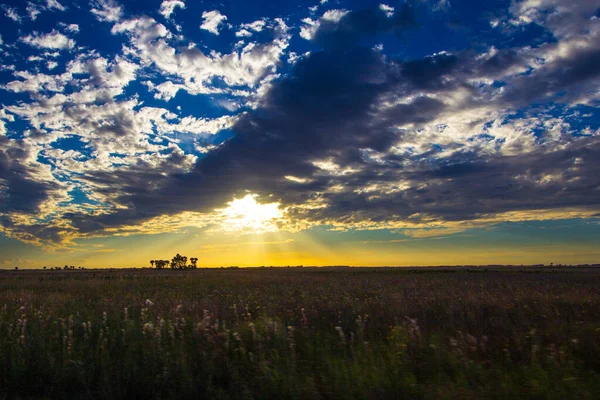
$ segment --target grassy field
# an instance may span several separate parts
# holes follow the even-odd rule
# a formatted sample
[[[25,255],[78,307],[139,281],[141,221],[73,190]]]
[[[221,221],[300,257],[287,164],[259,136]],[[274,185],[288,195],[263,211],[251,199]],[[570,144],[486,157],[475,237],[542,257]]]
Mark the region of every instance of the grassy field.
[[[535,399],[600,399],[600,269],[498,270],[470,269],[300,269],[172,270],[0,272],[0,398],[80,398],[333,399],[467,399],[474,398]]]

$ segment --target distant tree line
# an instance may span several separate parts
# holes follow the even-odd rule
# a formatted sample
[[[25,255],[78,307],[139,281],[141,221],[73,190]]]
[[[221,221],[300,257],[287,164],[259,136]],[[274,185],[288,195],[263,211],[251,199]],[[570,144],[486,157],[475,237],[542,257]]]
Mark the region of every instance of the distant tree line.
[[[165,269],[168,265],[172,269],[197,269],[197,264],[198,258],[193,257],[189,259],[190,264],[188,266],[188,257],[183,256],[178,253],[170,260],[150,260],[150,264],[157,269]]]
[[[54,266],[56,267],[49,267],[49,268],[45,266],[42,268],[45,270],[83,270],[86,268],[81,266],[76,267],[72,265],[71,266],[67,265],[63,266],[65,267]]]

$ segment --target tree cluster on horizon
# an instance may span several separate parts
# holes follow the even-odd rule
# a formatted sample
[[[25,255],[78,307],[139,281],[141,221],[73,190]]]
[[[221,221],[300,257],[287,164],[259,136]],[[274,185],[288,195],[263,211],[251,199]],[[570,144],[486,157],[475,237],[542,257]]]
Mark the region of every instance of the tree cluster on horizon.
[[[188,257],[180,255],[178,252],[171,260],[150,260],[150,264],[154,267],[158,269],[165,269],[168,265],[172,269],[197,269],[197,264],[198,258],[193,257],[189,259],[190,263],[188,266]]]

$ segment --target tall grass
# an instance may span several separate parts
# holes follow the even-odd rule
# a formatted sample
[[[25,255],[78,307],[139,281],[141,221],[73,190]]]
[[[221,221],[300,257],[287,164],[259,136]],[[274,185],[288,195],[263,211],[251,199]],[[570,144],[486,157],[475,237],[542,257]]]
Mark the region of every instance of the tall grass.
[[[440,271],[423,273],[398,270],[267,270],[130,271],[14,272],[0,274],[0,398],[150,398],[265,399],[490,398],[589,399],[600,398],[600,271],[589,270],[547,273]]]

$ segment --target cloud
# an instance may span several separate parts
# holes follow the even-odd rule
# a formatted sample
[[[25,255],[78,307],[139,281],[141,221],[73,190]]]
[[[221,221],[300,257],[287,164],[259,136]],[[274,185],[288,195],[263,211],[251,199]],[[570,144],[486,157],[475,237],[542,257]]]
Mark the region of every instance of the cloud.
[[[248,37],[252,36],[254,32],[261,32],[267,25],[267,20],[262,18],[261,20],[257,20],[251,23],[240,24],[240,30],[235,33],[236,37]]]
[[[44,240],[53,240],[60,241],[60,237],[65,231],[64,227],[59,223],[50,224],[37,222],[37,218],[55,221],[56,215],[53,211],[59,203],[67,200],[68,184],[57,182],[53,179],[50,166],[39,163],[36,159],[39,149],[29,138],[15,140],[0,134],[0,231],[25,242],[37,244],[41,244]]]
[[[165,26],[148,17],[142,17],[121,22],[112,28],[113,34],[128,34],[135,55],[141,59],[144,65],[153,65],[164,74],[174,79],[169,79],[170,83],[161,83],[152,87],[158,91],[160,98],[171,99],[177,91],[182,89],[191,94],[233,92],[226,87],[244,86],[255,87],[272,72],[289,43],[288,26],[280,19],[273,21],[270,28],[274,35],[273,40],[265,43],[249,43],[228,54],[215,53],[205,54],[194,43],[184,47],[175,47],[171,45],[173,35]],[[216,78],[220,78],[226,86],[214,84]]]
[[[160,7],[159,13],[168,19],[174,12],[176,8],[186,9],[185,8],[185,4],[183,1],[179,0],[163,0]]]
[[[41,14],[42,10],[40,6],[35,4],[31,2],[28,2],[27,5],[26,10],[31,20],[34,21],[36,20],[39,14]]]
[[[226,16],[221,14],[218,10],[214,10],[208,11],[202,13],[203,22],[200,27],[201,29],[206,30],[216,35],[219,35],[219,27],[227,18]]]
[[[26,61],[37,67],[17,66],[1,89],[29,96],[29,100],[5,106],[0,113],[0,200],[4,233],[32,243],[71,243],[75,238],[175,231],[187,226],[213,228],[224,222],[220,211],[231,201],[251,196],[257,204],[277,204],[285,213],[268,228],[295,231],[322,224],[334,229],[414,229],[406,234],[419,237],[448,234],[509,220],[588,217],[598,213],[600,132],[587,122],[599,99],[598,49],[599,29],[595,11],[584,2],[553,1],[515,2],[506,13],[503,29],[516,29],[527,24],[541,24],[555,35],[552,41],[531,46],[482,45],[468,49],[402,58],[372,48],[384,38],[404,36],[421,18],[422,7],[377,6],[364,10],[329,10],[317,19],[303,20],[301,36],[311,41],[311,50],[300,57],[289,52],[290,64],[279,67],[291,40],[290,29],[282,19],[262,19],[238,26],[237,37],[258,37],[244,40],[223,53],[203,48],[146,15],[123,20],[123,9],[114,1],[94,2],[96,18],[113,23],[111,32],[125,40],[122,53],[110,57],[80,48],[70,61],[37,52]],[[174,99],[181,90],[191,94],[212,94],[211,103],[233,114],[243,104],[242,113],[209,118],[182,114],[155,104]],[[40,48],[76,48],[63,33],[76,30],[60,24],[60,32],[28,34],[22,41]],[[160,102],[142,97],[132,83],[139,79]],[[16,135],[14,119],[28,126]],[[43,70],[52,63],[61,63],[54,71]],[[218,35],[221,18],[211,29]],[[220,143],[220,132],[232,137]],[[73,202],[75,190],[84,200]],[[61,144],[65,140],[74,145],[66,149]]]
[[[96,17],[100,21],[112,23],[118,22],[123,16],[123,12],[122,7],[118,4],[116,0],[96,0],[92,2],[92,6],[91,11]]]
[[[22,41],[27,44],[37,48],[54,49],[64,50],[73,48],[75,45],[75,41],[69,38],[63,34],[53,29],[50,33],[44,34],[35,32],[31,35],[26,36],[22,38]]]
[[[325,12],[319,19],[315,20],[308,18],[302,19],[303,25],[300,31],[300,36],[307,40],[312,40],[316,33],[319,29],[322,23],[326,22],[330,22],[337,23],[349,11],[338,9],[333,9]]]
[[[4,13],[5,16],[10,19],[17,23],[21,23],[22,22],[22,18],[17,11],[17,9],[3,4],[1,7],[3,9]]]
[[[383,3],[379,5],[379,8],[383,11],[384,11],[387,17],[391,17],[394,15],[394,11],[395,11],[394,7],[393,7]]]
[[[61,11],[66,11],[67,9],[66,7],[61,4],[56,0],[47,0],[46,3],[46,8],[50,10],[55,9]]]
[[[26,10],[31,20],[35,21],[40,14],[44,11],[66,11],[67,7],[64,6],[56,0],[47,0],[46,5],[38,4],[31,2],[27,2]]]
[[[541,66],[535,64],[536,50],[491,50],[481,54],[470,51],[436,54],[408,61],[390,59],[362,45],[360,39],[384,32],[401,32],[414,24],[410,9],[402,10],[389,17],[380,9],[346,13],[335,21],[321,21],[312,38],[323,47],[298,61],[290,74],[273,83],[254,110],[240,116],[231,128],[236,135],[200,159],[188,173],[172,175],[156,182],[158,189],[154,193],[130,191],[118,197],[120,203],[135,206],[103,216],[72,215],[74,226],[92,230],[121,223],[136,224],[158,213],[175,214],[184,211],[208,213],[247,191],[257,194],[259,199],[270,198],[287,208],[290,220],[302,225],[320,224],[361,229],[436,224],[441,229],[461,221],[495,221],[495,215],[510,213],[532,213],[536,210],[579,209],[582,216],[598,208],[597,196],[590,196],[590,190],[598,185],[599,170],[594,160],[600,155],[599,135],[580,137],[552,136],[549,119],[538,122],[548,133],[541,139],[534,134],[535,126],[527,125],[524,119],[508,119],[507,107],[517,110],[528,101],[509,100],[511,91],[537,79],[537,71],[559,68],[563,59],[557,58]],[[589,82],[585,72],[574,70],[571,78]],[[507,83],[501,91],[489,86],[496,78]],[[522,75],[518,72],[525,68],[533,68],[533,73]],[[428,231],[415,231],[421,236]]]
[[[241,29],[235,33],[236,37],[249,37],[253,35],[253,33],[245,29]]]
[[[47,246],[66,245],[74,238],[83,236],[62,216],[71,213],[91,213],[106,214],[111,210],[126,206],[117,202],[122,190],[136,190],[151,181],[161,182],[165,175],[188,171],[194,164],[196,156],[184,153],[178,146],[179,140],[171,136],[192,135],[212,135],[232,125],[235,118],[228,116],[212,119],[176,115],[165,109],[145,107],[136,99],[117,99],[131,81],[135,80],[140,66],[118,55],[110,61],[92,52],[80,54],[66,65],[66,72],[56,75],[36,74],[26,71],[16,71],[19,80],[7,83],[5,89],[17,92],[29,91],[35,100],[2,109],[1,120],[13,121],[16,116],[31,125],[35,130],[25,131],[27,148],[28,170],[6,162],[2,170],[2,193],[7,215],[5,233],[26,242]],[[58,143],[66,139],[79,142],[81,147],[77,150],[63,150]],[[70,192],[75,188],[84,193],[86,200],[73,203]],[[22,142],[15,139],[3,138],[12,147]],[[29,203],[15,197],[15,193],[28,197]],[[65,188],[57,179],[70,181],[69,188]],[[43,220],[52,220],[53,228],[44,225]],[[38,157],[50,163],[45,165],[39,162]],[[24,213],[28,217],[17,217],[16,213]],[[7,130],[2,123],[3,134]],[[70,90],[64,93],[67,84]],[[41,213],[36,207],[46,210]]]
[[[70,24],[66,25],[66,23],[64,29],[69,32],[74,33],[78,33],[80,30],[80,28],[78,24]]]
[[[267,94],[256,114],[242,116],[233,128],[237,135],[224,145],[214,150],[198,163],[194,171],[187,175],[172,177],[173,181],[166,181],[163,193],[168,193],[179,185],[189,186],[189,182],[199,181],[197,188],[190,187],[189,196],[197,199],[197,189],[203,193],[202,202],[195,201],[194,210],[208,211],[223,203],[232,193],[230,189],[251,190],[261,194],[274,186],[283,189],[296,186],[295,182],[290,183],[282,177],[287,175],[301,176],[318,170],[309,161],[325,157],[331,153],[350,160],[356,157],[354,147],[361,146],[384,150],[392,144],[393,134],[388,128],[374,131],[360,117],[368,115],[370,105],[388,86],[394,79],[393,68],[389,69],[379,56],[366,49],[357,48],[352,52],[341,54],[330,52],[318,53],[297,63],[295,76],[276,83]],[[165,211],[170,208],[189,207],[186,195],[174,201],[166,198],[161,200]],[[327,179],[319,178],[306,189],[326,188]],[[119,201],[138,204],[138,198],[134,194],[123,196]],[[365,70],[383,76],[378,80],[362,75]],[[136,218],[136,214],[126,211],[117,218]],[[143,207],[140,203],[136,210],[144,215]],[[352,116],[340,124],[342,116]],[[226,188],[218,183],[223,181],[229,182]],[[272,117],[257,117],[264,114]],[[358,65],[354,60],[362,60]],[[276,170],[271,165],[279,165]]]
[[[317,41],[321,47],[331,46],[337,48],[345,46],[352,46],[363,36],[372,36],[378,33],[390,32],[400,36],[405,29],[414,25],[414,11],[409,5],[405,5],[400,11],[390,15],[391,11],[384,7],[373,7],[351,12],[344,10],[330,10],[326,12],[317,21],[303,20],[308,26],[306,30],[301,30],[301,35],[304,39]]]

